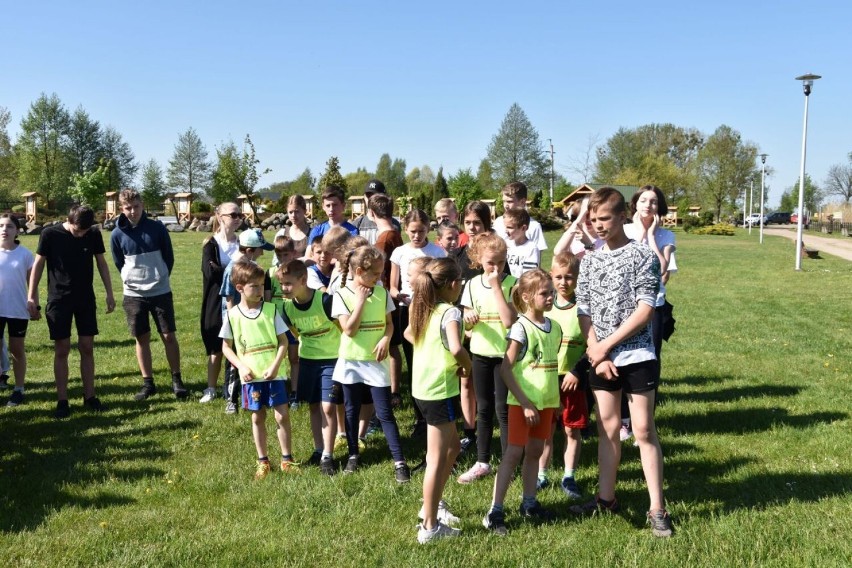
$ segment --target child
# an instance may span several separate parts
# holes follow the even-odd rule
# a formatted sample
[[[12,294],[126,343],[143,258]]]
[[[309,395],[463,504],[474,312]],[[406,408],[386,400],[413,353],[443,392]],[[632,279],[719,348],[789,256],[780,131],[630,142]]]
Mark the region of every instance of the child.
[[[477,235],[492,231],[492,220],[490,207],[485,203],[481,201],[473,201],[465,205],[463,212],[463,220],[464,232],[471,240]],[[464,245],[460,243],[453,255],[462,270],[462,275],[465,283],[482,272],[479,268],[474,268],[469,257],[468,252],[470,245],[470,240]],[[464,404],[464,387],[462,392],[463,406]]]
[[[312,228],[308,237],[308,242],[312,242],[318,236],[323,236],[331,227],[340,226],[346,229],[352,235],[358,235],[358,229],[346,220],[344,216],[346,199],[343,189],[333,184],[326,187],[322,194],[322,203],[323,209],[327,216],[328,220]]]
[[[169,233],[163,224],[147,217],[140,194],[134,189],[124,189],[119,194],[120,214],[110,238],[113,261],[120,272],[123,285],[123,306],[131,336],[135,339],[137,360],[144,384],[134,397],[135,401],[143,401],[157,393],[154,381],[150,342],[150,316],[154,322],[163,344],[171,375],[173,393],[177,399],[186,399],[189,393],[182,381],[180,369],[180,352],[176,332],[175,312],[169,278],[174,264],[174,256]]]
[[[458,211],[454,201],[449,198],[441,198],[434,206],[435,220],[439,227],[444,221],[457,225],[458,223]],[[457,247],[463,247],[467,245],[469,241],[469,235],[466,233],[460,233]]]
[[[9,213],[0,214],[0,295],[3,299],[0,309],[0,340],[4,340],[4,332],[8,325],[9,336],[8,347],[14,366],[15,385],[6,406],[14,407],[24,403],[24,385],[27,367],[25,348],[25,338],[30,316],[27,303],[27,287],[34,261],[33,254],[18,242],[19,227],[15,218]]]
[[[71,208],[65,223],[46,228],[41,234],[30,278],[27,304],[31,319],[38,319],[41,308],[38,299],[39,283],[46,264],[48,273],[48,301],[45,314],[51,338],[54,342],[54,370],[58,401],[54,416],[59,420],[70,416],[67,388],[69,375],[68,362],[72,321],[76,323],[81,377],[83,384],[85,408],[101,413],[105,408],[96,396],[94,387],[95,371],[93,350],[95,337],[98,333],[95,296],[93,286],[93,264],[97,264],[99,274],[106,292],[106,314],[111,313],[115,307],[109,268],[104,257],[105,250],[101,233],[92,229],[95,222],[95,213],[90,207],[78,205]]]
[[[638,443],[643,471],[650,498],[648,517],[654,536],[664,537],[672,535],[671,519],[665,508],[663,494],[663,458],[654,422],[654,390],[659,378],[650,323],[654,314],[654,306],[660,278],[659,260],[649,248],[630,240],[623,231],[627,208],[623,197],[615,188],[605,187],[596,191],[589,203],[590,218],[597,235],[606,242],[601,249],[583,258],[577,286],[577,302],[580,324],[588,345],[587,355],[592,368],[589,379],[598,409],[599,451],[599,492],[593,501],[570,508],[574,513],[589,514],[599,511],[617,512],[620,508],[615,496],[616,475],[620,459],[620,401],[622,396],[627,395],[633,423],[633,433]]]
[[[459,227],[454,222],[445,220],[440,222],[437,227],[436,232],[437,236],[436,243],[446,251],[448,256],[453,254],[459,246],[460,238],[460,234]]]
[[[460,531],[447,525],[460,521],[448,509],[441,497],[460,448],[455,423],[461,414],[458,377],[471,375],[471,361],[467,351],[462,347],[463,325],[461,310],[454,306],[462,290],[460,269],[453,259],[432,259],[423,271],[412,279],[413,289],[419,301],[412,304],[409,327],[405,331],[406,338],[415,346],[412,373],[412,395],[427,423],[427,463],[423,485],[424,504],[420,516],[423,520],[418,531],[418,541],[422,544],[438,538],[459,536]]]
[[[378,246],[378,236],[382,231],[381,224],[377,221],[375,209],[370,205],[374,197],[379,197],[389,200],[392,206],[393,201],[386,193],[386,188],[382,181],[376,179],[372,179],[367,182],[364,191],[365,205],[366,209],[365,213],[354,220],[352,224],[357,230],[359,235],[365,237],[370,245]],[[396,231],[400,231],[400,223],[390,214],[388,221]],[[388,253],[385,257],[389,257]]]
[[[340,266],[348,253],[346,247],[351,239],[356,238],[344,228],[339,227],[333,227],[323,236],[322,245],[324,251],[332,257],[334,265],[330,278],[329,283],[325,291],[332,295],[339,287],[341,282],[340,275]],[[368,244],[365,238],[363,243]]]
[[[462,298],[466,328],[471,330],[470,350],[473,358],[473,383],[476,400],[476,433],[477,461],[468,471],[458,477],[458,483],[467,484],[489,475],[492,471],[490,463],[493,419],[496,410],[501,433],[501,446],[505,452],[508,435],[507,385],[500,378],[500,368],[506,349],[506,332],[516,320],[517,314],[514,308],[509,302],[511,291],[517,281],[516,277],[504,274],[507,250],[505,240],[493,233],[485,233],[474,237],[470,245],[470,255],[472,263],[483,270],[483,274],[473,278],[467,282]]]
[[[534,242],[528,239],[526,233],[531,221],[529,213],[525,209],[515,208],[506,210],[503,216],[507,239],[507,261],[511,274],[517,278],[526,272],[539,267],[540,263],[540,251]]]
[[[569,253],[562,253],[553,258],[550,276],[556,291],[553,307],[545,315],[560,324],[562,331],[562,341],[559,354],[559,362],[561,421],[565,433],[566,443],[564,454],[564,473],[560,486],[570,499],[579,499],[582,493],[575,479],[575,471],[579,462],[582,439],[580,431],[588,426],[588,411],[585,388],[587,376],[578,376],[571,372],[575,364],[582,358],[586,344],[579,325],[576,306],[575,288],[579,272],[580,260]],[[547,485],[546,471],[553,449],[553,440],[552,435],[546,442],[539,465],[538,485],[539,489]]]
[[[503,187],[501,194],[504,208],[504,211],[511,209],[518,208],[525,209],[526,207],[528,192],[526,185],[521,182],[512,182]],[[534,243],[540,251],[548,249],[540,223],[532,218],[526,233],[528,239]],[[496,219],[493,224],[493,230],[499,235],[508,241],[509,239],[506,235],[505,218],[501,216]]]
[[[282,454],[280,469],[284,472],[294,471],[296,465],[291,454],[291,428],[287,404],[288,398],[285,382],[286,377],[278,373],[287,353],[287,327],[273,305],[263,300],[265,272],[261,267],[247,259],[234,262],[231,277],[234,285],[240,295],[240,303],[229,309],[220,334],[223,339],[223,353],[237,371],[241,380],[243,408],[252,412],[252,431],[258,458],[255,480],[265,479],[271,469],[267,453],[266,406],[272,407],[278,428],[277,434]]]
[[[265,292],[265,300],[270,301],[275,305],[278,310],[279,314],[283,314],[284,297],[280,283],[277,277],[278,266],[285,266],[292,260],[296,259],[296,254],[294,245],[292,240],[285,236],[279,236],[274,237],[274,244],[275,260],[272,265],[268,270],[268,275],[270,283],[270,288],[268,292]]]
[[[339,356],[332,379],[343,385],[346,422],[346,432],[349,457],[343,473],[352,474],[359,468],[358,421],[364,391],[369,391],[394,461],[396,482],[403,483],[410,481],[410,470],[403,455],[397,424],[391,407],[389,373],[387,357],[393,326],[391,314],[394,308],[387,290],[377,284],[384,268],[384,257],[376,248],[365,244],[348,254],[348,264],[342,268],[342,286],[334,295],[331,315],[339,320],[343,332],[339,349]],[[347,279],[350,268],[355,276],[352,280]]]
[[[373,244],[385,255],[385,269],[382,276],[382,282],[386,289],[390,289],[390,278],[392,267],[391,258],[394,250],[403,245],[400,231],[393,223],[393,200],[382,193],[371,196],[368,205],[377,228],[376,238]]]
[[[495,479],[492,504],[483,521],[483,525],[501,537],[507,533],[504,518],[503,503],[516,468],[523,454],[522,476],[523,494],[519,512],[524,518],[545,521],[553,519],[553,514],[542,507],[536,498],[536,487],[538,464],[546,439],[551,436],[554,413],[559,406],[559,390],[557,382],[558,354],[562,339],[561,325],[543,315],[553,307],[554,289],[549,275],[542,270],[536,269],[523,275],[513,293],[513,301],[518,311],[523,313],[512,326],[508,334],[509,344],[500,368],[500,375],[509,390],[509,439]]]
[[[300,260],[294,260],[278,268],[276,276],[283,294],[283,318],[288,327],[301,338],[298,347],[299,362],[298,399],[308,402],[310,406],[310,419],[315,449],[309,463],[319,465],[322,473],[330,476],[338,472],[332,458],[335,435],[338,427],[336,407],[343,402],[341,385],[332,381],[340,342],[340,330],[331,315],[332,297],[307,286],[308,270]]]
[[[590,233],[591,228],[588,222],[588,206],[589,198],[584,198],[581,203],[575,202],[569,209],[568,218],[573,220],[555,245],[553,252],[554,256],[561,254],[563,252],[569,252],[579,259],[581,259],[587,251],[595,250],[596,244],[596,240]]]
[[[323,237],[315,237],[310,246],[310,252],[313,264],[308,267],[308,277],[307,284],[312,289],[324,291],[330,282],[332,272],[334,267],[332,263],[333,257],[323,247]]]

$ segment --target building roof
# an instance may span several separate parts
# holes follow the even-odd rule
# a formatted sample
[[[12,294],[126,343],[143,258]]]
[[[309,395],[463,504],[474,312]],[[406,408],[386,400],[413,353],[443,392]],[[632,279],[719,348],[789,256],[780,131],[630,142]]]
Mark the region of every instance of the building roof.
[[[633,196],[640,188],[636,186],[595,183],[584,183],[579,186],[570,194],[561,200],[554,203],[554,206],[558,204],[563,206],[573,202],[582,197],[590,194],[603,187],[612,187],[621,193],[624,197],[625,201],[629,202]]]

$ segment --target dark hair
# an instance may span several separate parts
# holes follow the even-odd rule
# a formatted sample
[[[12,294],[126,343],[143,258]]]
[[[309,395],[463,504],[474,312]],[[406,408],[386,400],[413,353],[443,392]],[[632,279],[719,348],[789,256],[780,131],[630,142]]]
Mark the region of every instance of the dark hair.
[[[436,233],[439,238],[443,236],[444,232],[448,230],[455,230],[460,232],[459,226],[455,223],[448,220],[439,223],[436,229]]]
[[[522,182],[518,181],[514,181],[507,184],[503,187],[501,193],[506,193],[516,198],[522,198],[526,199],[528,195],[528,190],[526,185]]]
[[[302,279],[307,277],[307,267],[301,260],[295,259],[279,267],[276,273],[276,278],[280,281],[283,276],[291,276],[297,279]]]
[[[323,191],[322,196],[322,201],[336,198],[343,204],[345,204],[346,198],[344,190],[340,186],[332,184],[326,187]]]
[[[122,205],[131,203],[135,201],[142,201],[141,194],[137,190],[130,188],[126,188],[121,190],[119,194],[119,201]]]
[[[438,302],[438,291],[448,287],[461,278],[461,270],[454,259],[446,257],[444,258],[430,260],[421,272],[413,279],[412,284],[413,295],[418,301],[411,303],[409,323],[416,343],[425,333],[428,326],[429,318]]]
[[[256,263],[247,259],[240,259],[234,263],[231,273],[231,280],[234,286],[247,284],[252,282],[263,281],[266,273],[263,268]]]
[[[511,220],[519,226],[525,226],[529,227],[530,221],[530,216],[527,210],[523,208],[511,208],[504,211],[504,220]]]
[[[596,210],[601,206],[607,203],[611,206],[613,213],[626,213],[626,203],[623,195],[613,187],[606,186],[600,188],[593,193],[590,199],[587,211],[592,212]]]
[[[95,214],[91,207],[84,205],[73,205],[70,210],[67,219],[68,223],[75,226],[80,230],[89,230],[95,223]]]
[[[462,221],[471,213],[476,214],[481,221],[486,232],[491,231],[492,227],[491,209],[487,204],[482,201],[476,200],[477,201],[472,201],[466,204],[463,210]]]
[[[15,227],[17,233],[14,239],[14,244],[19,244],[18,234],[20,233],[21,229],[20,225],[16,217],[15,217],[10,213],[2,213],[0,216],[0,220],[6,218],[11,220]]]
[[[294,206],[302,210],[303,211],[307,211],[307,204],[303,196],[299,195],[293,195],[289,197],[287,204],[287,208]]]
[[[648,191],[652,191],[655,193],[657,200],[657,214],[661,217],[667,215],[668,211],[667,201],[666,200],[664,194],[661,189],[653,185],[645,185],[631,197],[630,210],[634,215],[636,212],[636,207],[642,193]]]
[[[428,228],[430,225],[430,218],[423,210],[415,208],[410,210],[405,216],[403,222],[403,228],[407,228],[408,224],[415,222],[420,223],[424,225]]]
[[[372,195],[371,195],[368,201],[368,208],[379,218],[384,219],[388,219],[392,218],[394,205],[392,198],[382,193],[377,193]]]

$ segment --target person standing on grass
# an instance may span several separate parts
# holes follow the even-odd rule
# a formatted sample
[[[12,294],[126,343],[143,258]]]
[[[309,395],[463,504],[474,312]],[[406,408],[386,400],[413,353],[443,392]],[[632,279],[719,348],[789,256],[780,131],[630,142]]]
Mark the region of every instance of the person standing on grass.
[[[118,194],[121,212],[111,236],[111,246],[113,261],[120,272],[123,285],[123,305],[131,335],[136,341],[136,356],[143,381],[142,387],[134,397],[136,401],[143,401],[156,393],[153,371],[150,342],[151,330],[149,316],[153,319],[163,344],[171,375],[172,390],[177,399],[185,399],[189,393],[183,383],[180,368],[180,352],[177,338],[173,299],[170,283],[170,275],[175,262],[169,233],[163,224],[147,217],[140,194],[134,189],[124,189]]]
[[[451,513],[442,495],[460,449],[459,439],[456,432],[456,422],[461,415],[459,377],[471,375],[471,358],[463,347],[464,325],[461,311],[454,305],[462,290],[460,269],[452,258],[430,260],[424,270],[412,279],[413,293],[421,300],[412,304],[409,325],[404,333],[414,347],[414,360],[412,368],[412,395],[427,423],[427,462],[423,485],[424,504],[420,514],[422,521],[418,528],[418,542],[424,544],[435,539],[458,536],[461,531],[448,525],[459,523],[459,519]]]
[[[5,342],[5,331],[8,326],[8,348],[14,364],[15,385],[6,407],[16,407],[24,402],[24,384],[27,367],[25,348],[25,338],[30,316],[27,307],[27,285],[30,279],[34,258],[31,252],[18,243],[19,227],[17,221],[10,213],[0,214],[0,297],[3,301],[0,305],[0,341]]]
[[[45,314],[50,336],[54,343],[54,371],[58,400],[54,416],[58,419],[67,418],[70,414],[67,389],[69,377],[68,358],[71,346],[71,324],[76,323],[80,356],[80,370],[84,393],[84,406],[97,413],[106,410],[95,394],[94,336],[98,334],[95,295],[93,285],[94,264],[96,264],[105,289],[107,314],[112,313],[115,305],[109,268],[104,257],[105,251],[101,232],[93,228],[95,221],[94,211],[88,206],[76,205],[70,209],[66,222],[46,228],[41,234],[30,278],[27,306],[31,319],[38,319],[41,308],[39,304],[39,282],[46,266],[48,275],[48,299]]]
[[[346,198],[343,189],[336,185],[332,184],[325,188],[322,194],[322,207],[328,218],[328,220],[312,228],[308,237],[308,242],[312,243],[316,237],[323,236],[330,228],[338,226],[342,227],[354,236],[358,236],[358,229],[346,220],[344,216],[345,212]]]
[[[307,220],[307,205],[303,196],[299,195],[293,195],[288,198],[287,211],[290,225],[280,230],[275,234],[275,238],[282,236],[289,238],[292,242],[295,249],[297,259],[298,258],[309,256],[308,248],[313,241],[309,241],[308,235],[309,235],[311,228]],[[277,258],[273,260],[273,265],[276,265]]]
[[[519,279],[525,273],[540,266],[540,251],[535,242],[528,239],[526,235],[531,219],[526,209],[517,208],[506,210],[503,216],[507,238],[507,264],[512,275]]]
[[[655,357],[651,327],[660,277],[660,262],[649,248],[629,239],[625,233],[626,204],[623,196],[615,188],[605,187],[594,192],[589,204],[589,216],[597,236],[606,242],[602,248],[583,258],[577,285],[577,306],[581,327],[587,343],[586,353],[592,368],[588,379],[598,408],[599,458],[599,492],[592,501],[569,508],[575,513],[617,512],[620,508],[615,495],[616,476],[621,456],[620,429],[621,425],[620,406],[622,395],[627,397],[633,422],[633,431],[639,447],[642,467],[650,498],[648,517],[654,536],[665,537],[672,535],[672,523],[663,498],[663,457],[654,422],[655,389],[659,379],[659,367]]]
[[[264,300],[264,281],[267,273],[256,263],[247,259],[235,262],[231,272],[232,281],[240,296],[239,303],[229,309],[220,334],[223,340],[223,353],[237,371],[241,381],[243,408],[252,412],[252,432],[258,458],[255,480],[264,479],[271,470],[268,454],[266,426],[266,407],[272,407],[277,427],[276,431],[282,455],[280,469],[284,472],[294,471],[297,467],[291,452],[291,426],[289,416],[286,377],[280,371],[287,354],[287,326],[273,304]]]
[[[372,198],[379,195],[383,196],[390,200],[392,209],[393,200],[387,196],[385,184],[377,179],[371,179],[366,185],[364,190],[365,202],[365,213],[354,220],[352,224],[357,230],[359,235],[365,237],[370,245],[378,246],[376,241],[383,230],[376,216],[375,210],[370,205]],[[391,214],[388,221],[398,232],[401,232],[400,224]]]
[[[516,208],[526,209],[528,194],[528,188],[523,182],[515,181],[504,186],[501,192],[504,209],[503,211]],[[548,248],[541,225],[537,220],[531,219],[528,227],[526,233],[528,240],[533,242],[540,251],[544,251]],[[505,215],[495,218],[493,225],[493,230],[508,242],[511,238],[506,234]]]

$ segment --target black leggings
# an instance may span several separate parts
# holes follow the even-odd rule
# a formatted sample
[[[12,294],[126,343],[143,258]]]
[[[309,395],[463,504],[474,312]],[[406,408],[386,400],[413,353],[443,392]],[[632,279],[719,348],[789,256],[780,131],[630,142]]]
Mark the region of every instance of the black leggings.
[[[409,324],[409,306],[400,305],[397,309],[394,324],[399,330],[402,341],[401,345],[407,364],[409,370],[408,375],[410,382],[413,375],[411,370],[413,365],[413,345],[401,335]],[[424,418],[420,409],[415,402],[413,406],[415,422],[424,422]]]
[[[505,452],[508,439],[508,412],[507,401],[508,389],[499,374],[499,370],[503,357],[486,357],[473,354],[472,359],[472,375],[477,403],[477,462],[489,463],[491,455],[491,445],[495,411],[499,422],[502,452]]]

